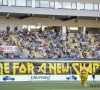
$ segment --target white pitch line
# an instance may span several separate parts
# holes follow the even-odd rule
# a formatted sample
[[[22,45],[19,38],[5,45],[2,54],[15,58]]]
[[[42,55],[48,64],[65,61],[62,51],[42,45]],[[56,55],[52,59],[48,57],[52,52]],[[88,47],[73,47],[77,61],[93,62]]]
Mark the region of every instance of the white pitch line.
[[[33,89],[36,90],[88,90],[90,88],[82,88],[80,89]],[[92,88],[90,89],[94,90],[94,88]],[[96,88],[96,90],[97,90],[97,89]]]
[[[51,82],[54,83],[81,83],[79,82]]]

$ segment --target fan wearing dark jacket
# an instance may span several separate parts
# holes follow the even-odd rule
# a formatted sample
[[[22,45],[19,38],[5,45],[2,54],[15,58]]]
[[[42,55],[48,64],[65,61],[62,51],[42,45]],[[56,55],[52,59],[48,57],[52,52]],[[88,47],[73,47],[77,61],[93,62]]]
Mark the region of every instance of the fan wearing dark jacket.
[[[92,76],[94,82],[95,80],[95,73],[93,71]]]

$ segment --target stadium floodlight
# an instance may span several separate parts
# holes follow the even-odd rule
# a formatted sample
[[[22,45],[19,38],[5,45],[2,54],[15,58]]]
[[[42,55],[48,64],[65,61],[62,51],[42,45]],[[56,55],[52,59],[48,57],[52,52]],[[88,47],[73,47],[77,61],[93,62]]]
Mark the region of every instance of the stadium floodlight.
[[[27,14],[27,16],[29,16],[30,17],[35,15],[33,14]]]
[[[54,19],[54,16],[51,18]]]
[[[6,16],[7,19],[9,19],[9,12]]]
[[[77,20],[79,17],[80,16],[77,16]]]
[[[98,18],[96,18],[96,21],[98,21]]]
[[[70,18],[70,16],[67,16],[67,18]]]

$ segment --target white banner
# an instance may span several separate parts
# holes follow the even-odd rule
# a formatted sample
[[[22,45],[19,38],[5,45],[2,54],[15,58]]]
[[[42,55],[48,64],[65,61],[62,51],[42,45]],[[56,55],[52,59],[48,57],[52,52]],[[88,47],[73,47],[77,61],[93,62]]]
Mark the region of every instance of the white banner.
[[[15,76],[9,76],[11,75],[6,76],[2,76],[1,74],[0,78],[0,82],[4,82],[8,81],[12,82],[10,81],[29,81],[28,76],[17,76],[19,75]]]
[[[6,76],[1,75],[0,78],[0,82],[4,82],[8,81],[12,82],[10,81],[80,81],[80,77],[77,75],[69,76],[71,75],[30,75],[20,76],[16,75],[14,76],[10,75]],[[100,81],[100,75],[96,75],[95,77],[95,81]],[[92,75],[89,75],[88,77],[88,81],[93,81]]]
[[[29,75],[29,81],[48,81],[52,79],[54,80],[53,76],[55,77],[55,75],[31,75],[30,77]]]
[[[80,81],[80,79],[79,75],[72,75],[74,76],[68,75],[33,75],[29,77],[29,81]],[[96,81],[100,81],[100,75],[96,75],[95,78]],[[92,75],[89,75],[88,77],[88,81],[93,81]]]
[[[75,81],[79,81],[80,79],[78,75],[74,76],[72,76],[72,79],[70,75],[33,75],[31,76],[30,76],[29,80],[32,81],[71,81],[69,80]]]
[[[17,46],[0,46],[0,51],[17,51],[17,49],[18,51]]]

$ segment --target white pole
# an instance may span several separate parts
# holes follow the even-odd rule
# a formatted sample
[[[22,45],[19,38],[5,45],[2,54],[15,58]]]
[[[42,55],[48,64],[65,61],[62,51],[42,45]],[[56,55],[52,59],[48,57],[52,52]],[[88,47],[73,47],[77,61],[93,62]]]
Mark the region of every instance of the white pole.
[[[71,80],[72,82],[72,67],[70,65],[69,69],[70,68]]]

